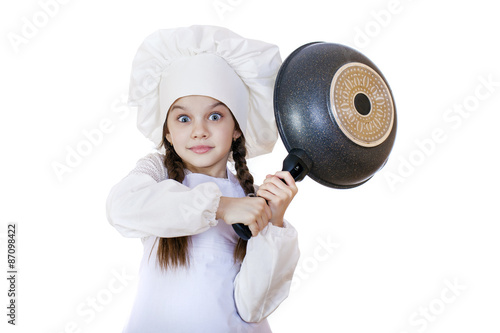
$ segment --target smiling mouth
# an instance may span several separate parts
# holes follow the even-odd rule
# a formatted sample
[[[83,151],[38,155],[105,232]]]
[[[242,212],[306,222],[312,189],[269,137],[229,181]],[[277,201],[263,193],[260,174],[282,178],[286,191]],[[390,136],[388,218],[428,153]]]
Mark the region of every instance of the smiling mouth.
[[[214,148],[209,146],[205,146],[199,145],[201,146],[194,146],[188,149],[197,154],[202,154],[206,153],[212,149]]]

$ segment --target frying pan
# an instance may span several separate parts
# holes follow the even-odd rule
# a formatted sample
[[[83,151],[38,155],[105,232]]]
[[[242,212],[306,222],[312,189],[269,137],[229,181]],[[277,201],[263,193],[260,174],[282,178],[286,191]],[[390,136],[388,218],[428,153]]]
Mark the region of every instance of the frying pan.
[[[397,124],[396,113],[393,95],[386,80],[379,69],[365,56],[352,48],[338,44],[322,42],[313,42],[301,46],[287,57],[278,71],[274,91],[274,109],[276,122],[280,136],[288,154],[283,163],[283,171],[289,171],[297,183],[307,176],[321,184],[332,188],[343,189],[354,188],[367,182],[387,161],[395,140]],[[243,224],[233,224],[233,228],[240,237],[247,240],[251,237],[251,231]]]

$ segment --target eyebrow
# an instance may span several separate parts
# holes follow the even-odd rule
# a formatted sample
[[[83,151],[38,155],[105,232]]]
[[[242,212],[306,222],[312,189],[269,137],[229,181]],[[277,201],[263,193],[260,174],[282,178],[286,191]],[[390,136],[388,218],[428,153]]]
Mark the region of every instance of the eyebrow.
[[[225,106],[225,104],[219,101],[220,102],[217,102],[210,106],[210,108],[214,108],[221,105]]]
[[[180,105],[174,105],[172,106],[170,111],[172,111],[176,109],[178,109],[185,110],[186,108]]]
[[[176,104],[172,106],[171,111],[173,111],[175,109],[180,109],[184,111],[187,110],[187,107],[180,105]],[[221,105],[225,106],[225,104],[219,101],[209,106],[208,105],[208,109],[212,109],[216,107]]]

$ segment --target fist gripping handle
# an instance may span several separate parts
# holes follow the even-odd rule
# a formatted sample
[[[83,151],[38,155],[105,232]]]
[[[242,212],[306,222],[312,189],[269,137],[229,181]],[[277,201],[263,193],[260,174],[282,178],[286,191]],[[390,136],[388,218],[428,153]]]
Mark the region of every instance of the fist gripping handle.
[[[302,149],[291,149],[288,155],[283,162],[283,166],[282,171],[288,171],[292,176],[296,182],[301,181],[307,174],[310,170],[312,166],[312,161]],[[235,223],[237,224],[232,224],[232,226],[237,235],[244,240],[249,240],[252,236],[250,229],[245,225],[241,223]],[[286,183],[283,179],[281,180]]]

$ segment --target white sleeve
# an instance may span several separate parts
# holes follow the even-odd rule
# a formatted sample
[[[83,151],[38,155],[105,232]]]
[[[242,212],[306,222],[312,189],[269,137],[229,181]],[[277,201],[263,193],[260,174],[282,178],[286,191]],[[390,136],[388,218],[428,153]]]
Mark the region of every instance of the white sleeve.
[[[247,244],[247,251],[239,272],[235,279],[234,286],[234,295],[237,308],[241,318],[247,322],[259,322],[263,320],[273,312],[289,294],[292,279],[300,254],[298,246],[298,238],[296,229],[288,222],[284,220],[284,226],[280,228],[270,224],[260,232],[258,236],[251,238]]]
[[[198,234],[217,224],[216,213],[219,204],[221,193],[217,185],[209,182],[198,185],[192,189],[176,181],[166,178],[166,173],[158,154],[152,154],[138,161],[136,168],[127,176],[112,188],[106,203],[107,217],[109,222],[125,237],[144,237],[148,236],[169,237],[177,237]]]

